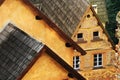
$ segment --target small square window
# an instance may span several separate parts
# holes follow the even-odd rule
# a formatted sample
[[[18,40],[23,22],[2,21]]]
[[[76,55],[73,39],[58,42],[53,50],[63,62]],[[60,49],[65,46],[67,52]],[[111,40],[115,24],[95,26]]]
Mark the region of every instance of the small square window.
[[[94,32],[93,31],[93,36],[96,37],[100,36],[99,35],[98,31]]]
[[[83,34],[81,33],[80,32],[77,36],[77,38],[83,38]]]
[[[92,42],[101,41],[104,39],[101,39],[99,33],[100,35],[99,31],[95,31],[94,33],[93,31],[93,40],[91,40]]]
[[[88,41],[85,41],[83,37],[83,33],[78,33],[77,36],[77,43],[86,43]]]

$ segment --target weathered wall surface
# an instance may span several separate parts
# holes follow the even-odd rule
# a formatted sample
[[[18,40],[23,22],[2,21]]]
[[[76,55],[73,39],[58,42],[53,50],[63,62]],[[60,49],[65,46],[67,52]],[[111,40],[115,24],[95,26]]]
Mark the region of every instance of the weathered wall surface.
[[[102,49],[100,48],[105,49],[111,48],[111,44],[108,40],[108,38],[104,32],[103,31],[103,30],[98,23],[97,18],[96,18],[90,8],[85,14],[83,17],[83,18],[79,26],[79,27],[73,35],[73,40],[77,42],[82,48],[86,50],[97,49]],[[85,40],[83,41],[87,41],[85,43],[83,42],[79,43],[78,38],[77,37],[78,33],[82,33],[83,37],[81,38]],[[93,35],[94,32],[98,32],[97,38],[99,39],[95,39]]]
[[[26,75],[24,77],[22,80],[44,80],[42,79],[47,80],[67,80],[65,79],[74,80],[72,79],[71,79],[67,76],[68,72],[55,61],[48,55],[46,54],[48,53],[43,52],[42,51],[41,56],[36,62]]]
[[[78,43],[78,45],[82,47],[85,51],[86,49],[87,54],[85,56],[81,56],[80,59],[81,63],[80,61],[80,70],[83,70],[79,72],[89,80],[97,80],[95,79],[102,80],[106,80],[112,78],[112,80],[116,80],[114,73],[115,69],[109,65],[111,65],[111,55],[115,53],[113,49],[112,48],[111,44],[108,40],[108,37],[107,36],[103,31],[102,27],[98,24],[98,20],[97,19],[94,15],[90,8],[89,8],[84,15],[82,20],[81,21],[81,22],[78,29],[76,29],[76,31],[73,36],[74,37],[72,37],[74,41]],[[94,64],[94,54],[102,54],[102,66],[103,68],[101,69],[102,68],[95,69]],[[95,32],[98,32],[97,36],[93,36],[94,31]],[[81,33],[82,33],[82,34],[81,38],[78,38],[78,34]],[[101,73],[104,74],[104,78],[103,75],[100,75]],[[104,68],[104,71],[103,69]]]
[[[84,13],[89,5],[86,0],[55,0],[57,1],[53,0],[28,0],[30,1],[41,11],[57,25],[58,25],[59,28],[70,37],[71,37],[73,33],[80,21]]]
[[[8,24],[10,22],[16,25],[16,26],[18,26],[18,28],[19,28],[37,40],[39,41],[41,41],[53,50],[55,52],[62,58],[70,65],[72,66],[73,65],[72,62],[74,61],[72,60],[73,59],[73,49],[72,48],[68,48],[65,46],[66,41],[65,40],[63,40],[63,38],[60,37],[60,36],[57,34],[57,32],[56,32],[54,30],[50,28],[49,25],[47,25],[43,20],[36,20],[35,17],[38,14],[32,11],[31,10],[29,7],[22,3],[20,0],[15,0],[13,1],[13,0],[6,0],[3,5],[0,6],[0,15],[1,17],[0,17],[0,30],[2,30],[6,24]],[[41,71],[39,73],[37,73],[38,75],[36,75],[36,68],[38,69],[38,66],[39,66],[39,68],[45,69],[45,67],[47,67],[49,71],[51,71],[54,70],[56,76],[60,75],[60,77],[61,77],[60,79],[57,79],[57,80],[61,80],[61,78],[65,77],[66,74],[66,71],[63,70],[61,70],[61,67],[56,67],[57,66],[56,63],[54,63],[54,61],[52,62],[51,59],[49,60],[49,58],[45,56],[40,59],[41,60],[40,62],[37,63],[37,64],[35,64],[36,66],[35,66],[36,68],[33,67],[33,69],[32,70],[34,70],[35,69],[35,72],[34,73],[35,73],[35,76],[37,76],[38,77],[38,75],[40,76],[40,75],[46,75],[46,76],[44,76],[44,78],[42,77],[43,79],[42,80],[45,80],[44,78],[46,78],[47,75],[49,77],[52,75],[48,72],[48,73],[46,73],[46,69],[45,72],[41,73]],[[58,71],[58,69],[60,69],[60,71],[56,73],[56,71],[55,70],[57,70]],[[34,80],[35,79],[35,80],[39,80],[35,78],[34,79],[31,79],[31,80]],[[51,80],[55,80],[55,76],[54,76],[54,79],[51,79]],[[51,69],[52,68],[52,65],[53,65],[54,69]],[[41,61],[43,61],[42,65],[40,63],[41,63]],[[44,59],[46,59],[45,62]],[[49,65],[51,65],[49,68]],[[27,80],[27,78],[24,79]],[[49,63],[49,61],[51,62]],[[46,64],[48,64],[47,66]],[[49,70],[50,68],[51,70]],[[30,80],[29,78],[28,80]],[[45,58],[48,58],[48,59]],[[38,72],[39,70],[37,71]],[[29,73],[32,74],[32,73]],[[46,73],[46,74],[43,73]],[[27,76],[30,77],[30,76]],[[46,66],[44,67],[44,66]],[[59,46],[58,46],[59,45]],[[42,59],[42,60],[41,59]],[[47,60],[48,60],[48,61]],[[48,63],[49,63],[49,64]],[[53,64],[54,64],[54,65]],[[65,73],[64,73],[65,72]],[[62,73],[62,74],[61,73]],[[50,74],[50,75],[49,74]],[[61,75],[60,74],[61,74]],[[48,75],[49,75],[49,76]],[[59,78],[59,77],[58,77]],[[50,80],[50,79],[49,80]]]
[[[58,32],[56,32],[52,29],[42,20],[37,20],[36,21],[35,16],[38,14],[31,11],[31,9],[24,5],[21,1],[15,0],[14,1],[10,0],[9,1],[5,1],[3,5],[0,8],[0,14],[1,16],[0,21],[1,25],[0,23],[0,29],[2,30],[4,26],[5,25],[9,22],[13,23],[14,24],[34,38],[38,40],[43,42],[44,43],[57,53],[58,53],[60,57],[61,56],[67,60],[67,58],[69,63],[73,62],[72,61],[71,58],[67,57],[71,55],[72,56],[73,49],[71,48],[67,48],[65,45],[65,41],[56,33]]]

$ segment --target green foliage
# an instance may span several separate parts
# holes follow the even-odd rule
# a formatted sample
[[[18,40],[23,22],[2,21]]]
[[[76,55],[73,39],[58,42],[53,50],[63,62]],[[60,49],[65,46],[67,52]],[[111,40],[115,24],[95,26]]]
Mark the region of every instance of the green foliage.
[[[117,44],[118,40],[115,36],[116,22],[116,16],[118,12],[119,10],[120,12],[120,0],[106,0],[106,4],[107,10],[108,15],[109,23],[106,24],[106,29],[108,32],[108,33],[115,44]]]
[[[118,42],[118,40],[115,36],[115,29],[117,28],[116,23],[110,22],[112,23],[106,23],[106,27],[105,27],[107,31],[110,36],[110,37],[116,45]]]

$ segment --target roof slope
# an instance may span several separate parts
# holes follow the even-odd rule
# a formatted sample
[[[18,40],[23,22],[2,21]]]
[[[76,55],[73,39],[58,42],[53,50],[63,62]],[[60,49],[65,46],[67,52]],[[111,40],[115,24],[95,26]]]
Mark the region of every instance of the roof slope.
[[[47,52],[50,57],[51,57],[56,61],[70,73],[73,73],[73,75],[75,78],[84,80],[86,79],[82,76],[75,70],[69,65],[61,58],[49,48],[47,46],[42,44],[42,43],[37,41],[29,36],[29,35],[25,33],[21,30],[14,26],[13,24],[9,23],[3,30],[0,34],[0,80],[21,80],[22,78],[32,66],[35,62],[40,56],[41,51],[43,50]]]
[[[39,18],[45,21],[49,26],[50,27],[58,33],[60,37],[61,37],[66,41],[66,45],[68,42],[69,46],[70,46],[77,50],[77,51],[81,53],[81,55],[85,55],[86,54],[86,50],[85,52],[78,44],[77,46],[77,43],[73,41],[69,36],[68,38],[68,35],[64,33],[65,31],[64,32],[53,22],[45,15],[38,9],[32,4],[28,1],[30,0],[21,0],[26,4],[24,5],[28,5],[30,9],[31,9],[38,14],[37,16],[41,17]],[[66,25],[66,27],[67,27],[67,26]],[[61,26],[61,28],[62,28],[62,27]],[[74,27],[73,26],[73,28],[74,28]]]
[[[65,62],[67,61],[65,61],[58,55],[52,50],[47,46],[45,45],[44,44],[43,51],[46,53],[58,63],[59,63],[61,67],[62,67],[66,70],[68,71],[68,75],[70,73],[72,76],[78,80],[86,80],[83,76],[74,69],[67,63]],[[42,49],[41,51],[37,57],[35,58],[38,58],[29,65],[31,66],[27,66],[29,67],[23,72],[23,74],[18,77],[18,80],[24,79],[23,78],[31,68],[32,66],[35,62],[37,60],[41,57],[40,54],[42,53]],[[53,63],[53,65],[54,65],[54,64]],[[47,71],[46,70],[46,72],[47,72]],[[73,74],[71,74],[71,73],[72,73]]]
[[[41,11],[47,16],[57,25],[58,25],[58,27],[70,37],[74,34],[76,28],[77,29],[79,26],[79,24],[82,19],[84,14],[86,11],[86,10],[90,8],[93,12],[98,21],[98,25],[99,23],[105,33],[108,37],[110,42],[111,42],[113,48],[114,50],[114,45],[112,40],[110,38],[108,34],[104,28],[101,22],[95,12],[92,7],[87,0],[57,0],[59,1],[51,0],[28,0],[32,2],[31,3]]]
[[[88,0],[28,0],[30,1],[41,11],[51,19],[59,28],[69,36],[71,37],[73,33],[78,25],[84,13],[89,5],[87,1]]]
[[[0,80],[16,80],[18,76],[22,74],[22,73],[32,61],[38,54],[43,47],[43,44],[40,42],[39,42],[32,38],[28,35],[13,25],[9,23],[3,30],[0,34]]]

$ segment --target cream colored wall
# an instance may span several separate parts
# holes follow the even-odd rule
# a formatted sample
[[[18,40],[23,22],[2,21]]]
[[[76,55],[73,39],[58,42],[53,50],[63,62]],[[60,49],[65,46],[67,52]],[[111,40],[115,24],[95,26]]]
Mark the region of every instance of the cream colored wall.
[[[31,11],[31,9],[27,6],[20,0],[5,0],[4,5],[3,3],[0,7],[0,29],[1,31],[8,22],[15,24],[18,28],[19,28],[28,34],[32,37],[38,40],[39,41],[41,41],[49,47],[62,58],[70,65],[73,66],[73,48],[67,48],[65,45],[66,41],[61,37],[52,29],[47,25],[45,21],[41,20],[35,20],[35,16],[38,14],[33,11]],[[31,77],[32,79],[33,80],[61,80],[65,77],[66,79],[66,71],[64,70],[60,67],[58,67],[58,64],[51,59],[49,59],[46,55],[44,56],[43,54],[43,57],[39,59],[35,65],[26,76],[24,79],[25,80],[30,80]],[[41,79],[44,77],[37,77],[39,76],[44,76],[45,79]],[[54,71],[54,75],[52,77],[51,73],[52,75]],[[45,71],[49,71],[48,73]],[[32,74],[35,73],[35,75]],[[49,79],[47,78],[48,76],[49,78]],[[41,60],[40,62],[38,61]],[[52,73],[50,72],[53,71]],[[29,76],[30,78],[28,79]],[[49,65],[46,65],[47,64]],[[30,73],[30,76],[29,75]],[[38,78],[40,79],[37,79]],[[56,78],[58,79],[55,79]]]
[[[94,69],[94,54],[102,53],[100,54],[102,54],[102,58],[103,64],[102,62],[103,67],[109,67],[107,66],[111,65],[111,58],[112,56],[111,55],[115,53],[114,50],[110,49],[102,49],[98,50],[94,50],[86,51],[88,53],[84,56],[82,56],[78,55],[80,54],[74,53],[74,56],[80,56],[80,67],[80,71],[85,71],[90,70],[90,71]]]
[[[93,70],[94,68],[94,54],[98,54],[101,53],[102,55],[102,62],[103,60],[102,65],[104,67],[108,67],[106,66],[111,65],[110,60],[111,62],[110,58],[111,58],[110,54],[111,55],[115,52],[113,50],[109,49],[103,49],[101,50],[95,50],[87,51],[87,55],[85,55],[84,59],[85,63],[83,69],[84,70],[88,70],[89,69]]]
[[[83,64],[81,65],[81,69],[85,70],[92,69],[93,69],[94,65],[93,67],[94,61],[93,63],[94,59],[94,54],[102,53],[103,55],[103,67],[104,67],[110,63],[110,56],[107,55],[112,55],[110,54],[114,53],[114,51],[111,46],[111,44],[108,40],[108,38],[101,27],[98,23],[98,21],[96,17],[94,15],[91,9],[89,7],[88,9],[84,15],[82,20],[81,21],[79,25],[79,26],[78,30],[77,28],[74,34],[73,35],[72,39],[76,42],[77,42],[77,34],[79,33],[83,33],[83,37],[84,41],[88,41],[84,43],[80,42],[82,43],[78,43],[78,45],[84,49],[85,51],[86,49],[87,54],[85,56],[81,56],[81,61],[83,61]],[[103,40],[97,41],[92,41],[93,39],[93,32],[94,32],[97,31],[99,32],[99,38]],[[89,16],[89,17],[86,16],[90,15]]]
[[[112,48],[111,44],[108,40],[108,38],[101,27],[98,23],[98,21],[94,15],[90,8],[88,8],[88,9],[85,13],[81,21],[72,37],[72,39],[76,42],[78,42],[78,45],[84,49],[85,51],[86,49],[87,54],[84,56],[80,56],[80,71],[77,72],[80,72],[85,78],[86,76],[87,80],[107,80],[108,77],[108,80],[113,76],[114,77],[115,77],[114,72],[115,71],[113,67],[109,65],[111,65],[111,55],[115,53],[115,52]],[[102,53],[102,59],[103,63],[102,64],[103,68],[102,69],[98,68],[100,69],[94,69],[94,54],[99,54],[97,53]],[[93,40],[93,32],[96,32],[94,31],[99,31],[99,38],[104,40],[99,41],[95,41],[93,42],[90,40]],[[88,41],[84,43],[79,43],[77,40],[77,34],[79,33],[83,33],[83,35],[84,41]],[[87,15],[90,15],[90,17],[87,17]],[[102,78],[103,76],[104,74],[104,78]],[[115,80],[117,79],[112,79]]]
[[[85,80],[117,80],[116,76],[115,75],[115,69],[113,67],[109,67],[109,68],[102,69],[92,70],[83,71],[79,72],[87,79]]]
[[[96,18],[90,8],[85,14],[83,17],[83,18],[80,23],[79,27],[73,35],[75,37],[72,37],[74,41],[78,42],[77,41],[77,34],[79,33],[83,33],[83,37],[85,41],[88,41],[85,43],[78,43],[84,50],[99,49],[104,48],[102,49],[107,49],[111,48],[111,45],[109,41],[108,42],[108,38],[103,31],[103,30],[98,23],[97,19]],[[104,39],[101,41],[97,41],[93,42],[90,40],[93,40],[93,32],[96,32],[94,31],[99,31],[99,35],[100,39]],[[87,15],[90,15],[90,17],[87,17]]]
[[[13,23],[14,24],[21,29],[31,36],[39,41],[41,41],[49,47],[54,51],[60,55],[58,56],[60,56],[72,66],[72,59],[74,58],[70,58],[73,56],[73,49],[71,48],[67,48],[65,45],[66,41],[57,34],[57,32],[56,32],[47,25],[45,21],[41,20],[35,20],[35,16],[38,14],[33,11],[31,11],[31,9],[27,6],[24,4],[23,4],[21,0],[6,0],[2,6],[0,8],[0,30],[2,30],[5,25],[9,22]]]
[[[42,52],[40,57],[32,67],[23,78],[22,80],[69,80],[67,79],[72,80],[74,79],[72,79],[67,76],[68,74],[68,72],[60,65],[46,53],[44,52]]]

